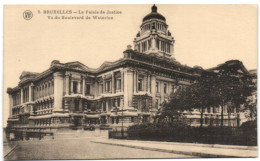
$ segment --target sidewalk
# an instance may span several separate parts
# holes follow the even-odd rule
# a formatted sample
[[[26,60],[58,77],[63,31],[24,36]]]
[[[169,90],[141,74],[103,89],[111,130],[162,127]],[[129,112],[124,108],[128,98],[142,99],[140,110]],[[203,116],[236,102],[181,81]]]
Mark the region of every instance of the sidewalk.
[[[8,143],[4,143],[3,146],[3,156],[5,157],[11,153],[17,146],[18,145],[11,145]]]
[[[237,146],[211,144],[207,144],[185,143],[170,142],[148,141],[126,140],[110,139],[97,139],[90,142],[105,144],[135,148],[148,150],[165,152],[172,153],[190,155],[198,157],[206,157],[211,158],[220,157],[224,158],[233,157],[257,157],[258,154],[257,147]]]

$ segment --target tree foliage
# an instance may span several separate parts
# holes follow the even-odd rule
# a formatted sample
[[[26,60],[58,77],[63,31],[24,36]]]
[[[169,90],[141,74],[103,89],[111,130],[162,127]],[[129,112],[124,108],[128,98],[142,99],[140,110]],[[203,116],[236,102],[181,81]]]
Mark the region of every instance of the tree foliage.
[[[238,67],[234,67],[226,66],[219,70],[219,72],[215,75],[217,76],[212,83],[212,87],[213,95],[215,98],[216,102],[220,107],[221,105],[221,126],[223,126],[224,114],[224,107],[230,104],[237,108],[238,111],[242,110],[240,109],[241,105],[245,104],[249,96],[252,95],[253,89],[253,84],[252,77],[248,74],[239,72]],[[230,111],[230,109],[227,110]],[[233,106],[228,106],[231,107]]]
[[[157,122],[171,123],[175,123],[180,124],[178,123],[183,123],[183,117],[182,112],[186,110],[189,110],[189,106],[188,106],[182,102],[187,102],[189,98],[189,90],[192,88],[181,88],[183,89],[178,88],[177,91],[171,94],[170,101],[168,102],[163,102],[162,107],[158,112],[156,118],[155,116],[155,120],[157,120]]]
[[[229,117],[230,119],[230,114],[234,107],[239,111],[242,104],[248,104],[247,108],[252,108],[253,104],[248,103],[248,97],[252,95],[252,92],[256,89],[253,85],[252,78],[249,74],[242,73],[237,66],[224,66],[218,70],[218,72],[204,70],[198,78],[195,83],[194,83],[182,90],[180,90],[171,95],[171,99],[168,103],[164,103],[163,108],[159,111],[157,119],[161,120],[173,122],[175,120],[179,120],[182,116],[182,112],[186,110],[192,110],[195,108],[200,109],[201,115],[200,123],[202,128],[203,124],[203,113],[206,108],[213,107],[221,107],[221,125],[223,128],[224,112],[224,107],[229,104],[228,109]]]

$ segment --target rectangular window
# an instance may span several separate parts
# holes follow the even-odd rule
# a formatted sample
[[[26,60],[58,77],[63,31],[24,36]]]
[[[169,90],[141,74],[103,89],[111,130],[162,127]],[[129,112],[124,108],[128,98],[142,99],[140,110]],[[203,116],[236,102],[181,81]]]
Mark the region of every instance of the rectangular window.
[[[112,101],[110,100],[108,100],[108,110],[109,112],[112,106]]]
[[[158,39],[156,39],[156,45],[157,49],[161,50],[159,48],[159,43],[160,43]]]
[[[76,100],[74,101],[75,105],[75,111],[79,111],[79,100]]]
[[[164,87],[164,92],[166,95],[167,91],[167,84],[165,82]]]
[[[207,107],[207,112],[210,113],[210,107]]]
[[[116,117],[116,124],[120,123],[119,122],[119,117]]]
[[[175,87],[176,86],[172,85],[172,93],[176,92],[175,91]]]
[[[138,79],[138,91],[143,91],[143,79]]]
[[[151,47],[151,40],[152,39],[148,40],[148,51]]]
[[[156,109],[158,109],[159,103],[158,99],[156,99],[155,105]]]
[[[106,102],[104,100],[103,105],[103,111],[106,111]]]
[[[90,95],[90,88],[91,88],[89,83],[88,85],[87,83],[86,88],[86,95]]]
[[[73,93],[77,93],[77,90],[78,82],[74,81],[73,84]]]
[[[117,79],[116,83],[117,81],[116,85],[116,89],[119,90],[121,89],[121,79]]]
[[[100,93],[104,93],[103,88],[103,84],[100,84]]]
[[[112,124],[114,124],[114,117],[112,117]]]
[[[131,121],[133,124],[134,120],[134,117],[131,117]]]
[[[159,82],[156,82],[156,93],[159,93]]]
[[[110,87],[110,81],[107,81],[106,84],[106,92],[110,92],[111,88]]]
[[[117,98],[117,106],[120,107],[120,98]]]
[[[114,101],[112,103],[112,107],[116,107],[116,99],[111,100]]]
[[[142,109],[142,100],[140,98],[138,101],[138,109]]]

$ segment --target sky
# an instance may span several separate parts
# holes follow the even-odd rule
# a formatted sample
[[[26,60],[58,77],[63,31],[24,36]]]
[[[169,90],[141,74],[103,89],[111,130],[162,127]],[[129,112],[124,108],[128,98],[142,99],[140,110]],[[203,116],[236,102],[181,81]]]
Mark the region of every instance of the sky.
[[[89,67],[93,68],[97,68],[105,61],[114,61],[123,57],[123,52],[129,44],[133,46],[133,41],[140,28],[143,17],[151,12],[151,5],[63,5],[27,6],[23,5],[17,6],[6,6],[4,8],[4,98],[4,127],[8,116],[8,110],[9,100],[5,90],[9,87],[14,87],[18,85],[20,74],[24,71],[41,72],[49,68],[52,60],[58,60],[62,63],[74,61],[79,61]],[[174,49],[174,58],[181,63],[190,66],[200,66],[205,69],[213,67],[232,59],[237,59],[242,61],[245,67],[249,70],[257,68],[257,5],[168,5],[158,4],[158,12],[165,16],[170,31],[175,40]],[[121,12],[121,14],[104,14],[103,16],[112,16],[114,20],[76,20],[48,19],[48,16],[63,16],[60,14],[43,14],[43,10],[59,10],[59,12],[70,10],[77,12],[82,11],[110,11]],[[23,13],[27,10],[32,11],[33,17],[29,20],[23,19]],[[93,17],[93,15],[87,14],[81,15]],[[95,14],[94,16],[102,16],[101,14]],[[78,13],[74,16],[81,16]]]

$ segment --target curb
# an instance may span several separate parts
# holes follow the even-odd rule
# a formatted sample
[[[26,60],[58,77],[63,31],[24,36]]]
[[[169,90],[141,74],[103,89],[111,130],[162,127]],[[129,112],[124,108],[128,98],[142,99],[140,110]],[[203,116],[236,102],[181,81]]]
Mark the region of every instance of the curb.
[[[5,158],[11,153],[15,150],[14,149],[19,145],[15,145],[4,157]]]
[[[139,149],[155,151],[171,153],[180,154],[195,156],[201,157],[204,158],[232,158],[230,157],[235,158],[240,158],[240,157],[228,155],[218,155],[205,153],[197,152],[189,152],[185,151],[171,150],[163,149],[147,147],[131,145],[127,145],[118,143],[112,143],[97,141],[92,141],[90,142],[97,143],[111,145],[127,147]]]
[[[171,145],[183,145],[194,146],[207,147],[214,148],[229,149],[247,150],[258,150],[258,149],[257,145],[256,147],[244,146],[228,145],[212,144],[206,144],[194,143],[196,144],[192,143],[182,143],[174,142],[170,142]],[[159,143],[162,144],[169,144],[169,142],[161,142],[163,143]],[[151,141],[141,141],[145,143],[146,142],[153,142]],[[115,139],[110,139],[113,140],[117,140]]]

